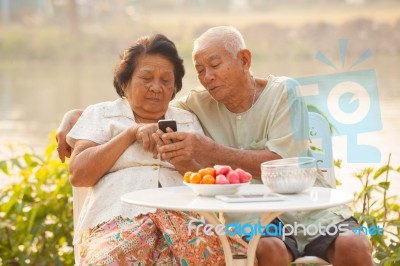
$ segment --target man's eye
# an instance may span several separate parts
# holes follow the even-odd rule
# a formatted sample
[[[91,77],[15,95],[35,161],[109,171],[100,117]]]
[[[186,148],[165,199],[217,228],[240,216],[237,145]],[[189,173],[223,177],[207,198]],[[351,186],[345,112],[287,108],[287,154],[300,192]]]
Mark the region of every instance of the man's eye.
[[[144,80],[147,81],[151,80],[151,78],[149,77],[140,77]]]
[[[215,64],[211,66],[213,67],[211,68],[216,68],[221,64]]]

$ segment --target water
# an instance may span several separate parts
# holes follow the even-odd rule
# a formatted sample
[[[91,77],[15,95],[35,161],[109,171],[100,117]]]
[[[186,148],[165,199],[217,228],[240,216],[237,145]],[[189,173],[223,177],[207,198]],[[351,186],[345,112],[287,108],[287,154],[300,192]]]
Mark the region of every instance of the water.
[[[50,132],[56,129],[64,113],[70,109],[82,108],[97,102],[116,99],[117,95],[112,86],[112,61],[106,61],[93,64],[85,63],[71,65],[67,63],[40,63],[28,62],[0,64],[0,143],[11,142],[20,142],[28,145],[40,152],[47,143]],[[359,69],[374,69],[377,75],[383,128],[379,131],[360,135],[360,143],[367,143],[380,149],[382,156],[381,165],[386,162],[389,153],[392,153],[392,165],[400,167],[400,150],[398,138],[398,133],[400,129],[400,107],[400,78],[396,73],[399,69],[399,57],[381,56],[367,61]],[[274,61],[259,58],[253,62],[253,71],[256,76],[266,76],[270,73],[295,77],[300,77],[332,73],[336,71],[313,59]],[[367,165],[371,165],[376,167],[380,164],[349,164],[344,160],[343,169],[337,171],[338,178],[344,183],[343,188],[352,191],[359,189],[358,182],[350,176],[355,169],[359,169]],[[189,60],[186,61],[187,74],[184,81],[184,89],[180,94],[186,94],[191,87],[198,86],[196,78]],[[334,157],[346,159],[346,137],[334,137],[333,142]],[[400,189],[400,176],[392,173],[391,177],[393,189]],[[6,157],[5,149],[0,144],[0,158]]]

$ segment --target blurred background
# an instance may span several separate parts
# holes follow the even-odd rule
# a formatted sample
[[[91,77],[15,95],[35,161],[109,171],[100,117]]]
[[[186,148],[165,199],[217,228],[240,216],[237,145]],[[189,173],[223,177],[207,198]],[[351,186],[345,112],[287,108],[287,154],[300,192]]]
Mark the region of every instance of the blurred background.
[[[252,70],[255,76],[266,77],[270,74],[304,78],[363,73],[370,69],[375,75],[363,76],[363,80],[376,81],[380,108],[378,118],[367,120],[375,132],[358,132],[357,144],[366,144],[379,148],[382,160],[377,163],[348,163],[347,136],[333,136],[334,159],[342,161],[341,168],[335,168],[336,177],[343,184],[337,188],[354,192],[355,198],[352,209],[360,224],[371,226],[379,225],[385,228],[384,236],[375,235],[370,238],[374,251],[374,259],[381,265],[399,265],[400,218],[399,214],[400,166],[400,143],[398,139],[400,126],[400,0],[112,0],[0,0],[0,236],[0,265],[73,265],[72,232],[72,193],[66,164],[62,164],[55,157],[55,143],[50,141],[50,135],[58,126],[65,112],[103,101],[112,101],[118,97],[112,85],[112,72],[121,52],[140,36],[152,33],[163,33],[175,42],[180,53],[185,61],[186,73],[181,95],[188,93],[190,89],[199,86],[191,60],[192,41],[209,27],[220,25],[233,25],[241,31],[252,54]],[[365,97],[346,101],[349,108],[365,101]],[[346,57],[341,52],[341,40],[347,40]],[[386,171],[389,153],[391,157],[390,165],[397,171]],[[356,65],[357,60],[369,53],[373,55]]]
[[[394,166],[400,165],[400,153],[398,135],[400,128],[400,20],[400,0],[187,0],[0,0],[0,159],[7,156],[3,144],[19,142],[40,150],[47,144],[50,132],[56,129],[64,113],[71,109],[82,108],[101,101],[114,100],[117,96],[112,85],[112,70],[123,50],[141,35],[152,33],[162,33],[174,40],[185,61],[186,73],[182,95],[198,85],[191,59],[192,41],[209,27],[220,25],[231,25],[237,27],[243,34],[249,48],[253,54],[253,71],[255,75],[265,77],[270,74],[290,76],[296,78],[345,72],[369,48],[374,55],[350,70],[373,69],[376,73],[383,128],[376,132],[361,134],[360,141],[380,148],[384,164],[391,152]],[[362,165],[346,164],[346,137],[334,137],[334,158],[344,160],[338,177]],[[348,44],[346,60],[342,67],[339,49],[339,39],[347,39]],[[336,69],[315,59],[318,50],[337,65]],[[391,175],[396,187],[400,188],[399,176]]]

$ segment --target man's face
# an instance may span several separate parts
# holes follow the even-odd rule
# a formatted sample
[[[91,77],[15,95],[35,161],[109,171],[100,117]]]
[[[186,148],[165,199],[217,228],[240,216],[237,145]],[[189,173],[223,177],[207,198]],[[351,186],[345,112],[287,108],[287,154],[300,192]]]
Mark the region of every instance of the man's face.
[[[196,69],[198,78],[200,82],[207,90],[215,100],[223,103],[229,101],[229,97],[236,92],[236,89],[240,89],[241,85],[241,80],[243,79],[244,67],[239,57],[235,58],[228,52],[220,41],[216,40],[207,42],[207,44],[201,46],[193,53],[193,62]]]

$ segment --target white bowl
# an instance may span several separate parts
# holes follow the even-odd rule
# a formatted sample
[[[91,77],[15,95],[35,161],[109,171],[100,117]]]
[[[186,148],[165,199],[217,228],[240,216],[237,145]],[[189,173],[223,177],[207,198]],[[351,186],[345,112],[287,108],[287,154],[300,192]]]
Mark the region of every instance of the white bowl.
[[[262,182],[274,192],[278,193],[287,194],[298,193],[312,186],[315,182],[317,174],[316,159],[311,157],[295,157],[291,158],[288,158],[276,160],[268,161],[261,164],[261,172]]]
[[[250,184],[250,182],[245,183],[229,184],[198,184],[183,182],[183,183],[191,188],[194,192],[195,193],[200,196],[207,196],[209,197],[219,195],[226,195],[235,194],[242,187],[246,185]]]

